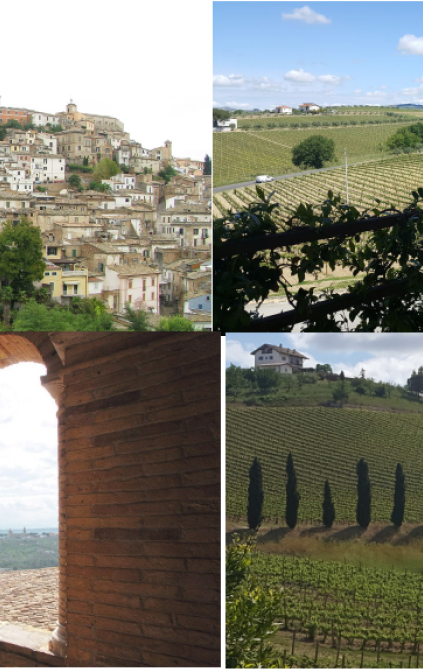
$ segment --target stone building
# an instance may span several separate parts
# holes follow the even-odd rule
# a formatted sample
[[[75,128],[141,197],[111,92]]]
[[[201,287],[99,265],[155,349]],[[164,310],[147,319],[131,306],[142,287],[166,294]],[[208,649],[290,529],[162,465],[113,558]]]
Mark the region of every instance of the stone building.
[[[41,381],[58,403],[59,461],[59,620],[50,642],[50,652],[34,650],[28,642],[16,643],[0,638],[0,666],[137,667],[193,667],[220,666],[220,336],[216,333],[197,335],[190,333],[30,333],[0,335],[0,367],[24,361],[45,363],[48,372]]]

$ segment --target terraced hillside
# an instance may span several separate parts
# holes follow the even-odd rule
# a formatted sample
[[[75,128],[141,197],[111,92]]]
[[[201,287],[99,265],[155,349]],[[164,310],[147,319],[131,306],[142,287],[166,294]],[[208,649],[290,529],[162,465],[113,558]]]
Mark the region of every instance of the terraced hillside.
[[[318,134],[333,139],[335,143],[335,160],[330,165],[341,165],[344,160],[344,149],[347,149],[349,162],[377,159],[383,155],[383,144],[395,131],[404,126],[411,125],[407,122],[343,127],[271,130],[255,131],[241,131],[230,133],[213,133],[213,181],[214,187],[252,180],[259,174],[270,174],[275,176],[300,171],[292,162],[292,148],[308,137]]]
[[[387,208],[393,204],[398,207],[406,207],[412,199],[411,191],[423,185],[423,154],[410,154],[353,166],[348,169],[349,203],[360,209],[372,208],[376,206],[375,198],[380,200],[379,208]],[[267,194],[274,192],[271,202],[277,202],[281,205],[274,213],[275,217],[281,221],[288,216],[302,202],[317,204],[323,202],[327,197],[328,190],[332,190],[335,195],[339,194],[346,200],[345,168],[337,168],[326,172],[306,174],[270,183],[261,186]],[[257,201],[257,195],[255,187],[244,188],[215,194],[213,200],[215,216],[220,216],[228,208],[235,210],[244,209],[250,202]]]
[[[406,479],[406,503],[405,520],[411,523],[422,522],[423,515],[423,416],[416,414],[391,414],[384,412],[316,407],[312,408],[246,408],[227,406],[226,467],[227,514],[244,517],[246,512],[249,466],[256,455],[263,467],[264,503],[264,516],[284,519],[285,497],[285,468],[288,452],[292,450],[301,498],[299,512],[299,521],[320,521],[324,482],[327,477],[331,486],[338,521],[355,521],[356,492],[356,463],[362,456],[368,462],[370,479],[372,484],[372,521],[389,521],[392,509],[395,468],[398,461],[402,463]]]

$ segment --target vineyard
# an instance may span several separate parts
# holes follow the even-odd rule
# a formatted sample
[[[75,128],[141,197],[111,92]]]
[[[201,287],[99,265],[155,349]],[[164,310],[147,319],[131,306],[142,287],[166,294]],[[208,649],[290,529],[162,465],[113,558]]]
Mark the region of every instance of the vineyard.
[[[423,641],[423,575],[415,573],[406,573],[351,566],[347,564],[257,553],[253,555],[251,569],[261,582],[277,590],[280,596],[277,620],[280,632],[274,636],[274,642],[284,648],[284,657],[289,665],[300,666],[332,667],[338,665],[344,667],[419,667],[420,647]],[[294,658],[300,642],[308,642],[309,652],[309,665],[302,665],[301,660]]]
[[[255,456],[260,460],[263,472],[264,501],[263,514],[265,518],[284,520],[285,502],[285,466],[288,453],[292,451],[300,495],[299,522],[321,522],[324,479],[329,479],[335,505],[337,521],[353,522],[355,518],[356,496],[356,464],[362,456],[369,465],[369,473],[372,486],[372,522],[389,522],[392,509],[395,469],[398,461],[402,463],[406,479],[406,494],[405,521],[412,523],[421,522],[423,515],[423,460],[422,456],[423,434],[423,417],[418,414],[394,414],[372,411],[317,407],[265,408],[228,406],[226,436],[226,488],[227,514],[241,518],[246,516],[248,481],[248,471]]]
[[[365,161],[383,157],[383,143],[399,128],[409,125],[410,121],[406,122],[344,127],[271,130],[257,130],[229,133],[213,133],[213,181],[214,187],[231,184],[241,181],[254,180],[257,175],[268,174],[275,176],[300,171],[291,161],[292,148],[310,136],[318,134],[333,139],[335,143],[335,161],[327,165],[340,165],[344,159],[344,149],[347,149],[349,162]]]
[[[423,154],[410,154],[360,165],[351,166],[348,170],[349,203],[360,209],[376,207],[375,198],[380,200],[379,209],[388,208],[393,204],[399,208],[406,206],[410,203],[412,191],[423,184]],[[272,201],[280,204],[273,214],[275,221],[281,222],[292,214],[292,210],[302,202],[317,204],[325,201],[329,189],[346,199],[345,168],[336,168],[329,171],[301,175],[261,186],[267,195],[274,191]],[[213,198],[214,215],[219,218],[228,208],[235,211],[245,209],[250,203],[258,200],[256,190],[254,186],[215,194]]]
[[[257,126],[265,128],[279,128],[312,127],[316,128],[321,127],[335,127],[339,125],[347,125],[351,126],[372,124],[389,123],[399,123],[405,121],[412,122],[421,119],[414,114],[413,116],[395,113],[381,113],[330,114],[318,115],[282,115],[274,114],[270,116],[263,116],[256,118],[238,118],[238,129],[253,129]]]

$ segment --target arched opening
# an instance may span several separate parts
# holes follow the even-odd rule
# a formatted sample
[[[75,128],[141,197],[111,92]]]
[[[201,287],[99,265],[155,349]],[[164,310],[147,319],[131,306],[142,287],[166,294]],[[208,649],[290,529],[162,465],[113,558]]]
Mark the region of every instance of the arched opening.
[[[43,362],[47,371],[41,382],[57,402],[59,495],[59,602],[58,625],[50,640],[50,653],[0,640],[0,666],[96,666],[219,667],[220,659],[220,335],[213,333],[189,333],[27,332],[23,334],[0,335],[0,369],[19,362]]]
[[[33,648],[48,650],[49,640],[56,625],[58,614],[58,525],[57,408],[55,401],[41,385],[40,377],[46,375],[46,367],[40,363],[23,362],[0,369],[0,638],[26,647],[30,643]]]

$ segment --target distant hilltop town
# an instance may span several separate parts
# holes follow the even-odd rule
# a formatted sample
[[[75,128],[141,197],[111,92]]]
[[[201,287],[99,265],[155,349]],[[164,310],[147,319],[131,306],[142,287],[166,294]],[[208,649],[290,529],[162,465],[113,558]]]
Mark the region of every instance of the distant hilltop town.
[[[0,539],[31,539],[50,538],[54,538],[58,537],[58,534],[53,532],[40,532],[42,533],[34,532],[26,532],[26,528],[24,527],[22,532],[20,533],[13,532],[10,528],[7,533],[0,533]]]
[[[162,146],[148,149],[125,132],[123,121],[106,115],[80,112],[72,99],[64,111],[53,114],[24,108],[0,106],[0,225],[11,220],[16,223],[25,217],[41,230],[46,269],[40,286],[46,288],[55,302],[66,305],[75,297],[99,299],[115,315],[124,317],[126,307],[145,310],[154,322],[162,316],[180,315],[185,317],[198,330],[211,330],[211,166],[208,156],[204,161],[173,157],[172,140],[166,140]]]

